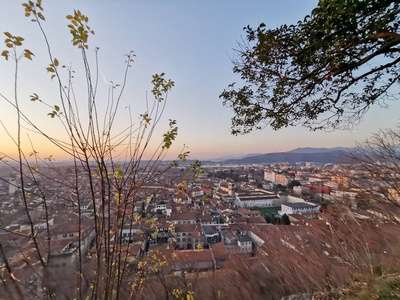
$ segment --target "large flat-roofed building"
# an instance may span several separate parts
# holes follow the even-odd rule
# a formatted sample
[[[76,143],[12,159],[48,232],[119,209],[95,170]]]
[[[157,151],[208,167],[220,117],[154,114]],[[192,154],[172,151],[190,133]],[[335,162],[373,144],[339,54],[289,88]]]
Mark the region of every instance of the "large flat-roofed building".
[[[278,213],[282,215],[285,214],[289,215],[292,214],[297,214],[314,212],[318,212],[320,208],[320,205],[316,205],[309,203],[286,203],[281,205],[281,211]]]
[[[279,206],[282,202],[278,195],[275,194],[270,192],[260,190],[256,190],[254,191],[242,193],[236,193],[235,205],[239,207],[268,207]]]

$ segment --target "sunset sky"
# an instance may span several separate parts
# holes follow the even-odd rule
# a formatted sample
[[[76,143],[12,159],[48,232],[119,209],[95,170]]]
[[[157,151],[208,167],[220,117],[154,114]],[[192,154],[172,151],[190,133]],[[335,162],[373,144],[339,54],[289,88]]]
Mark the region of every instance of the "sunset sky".
[[[128,85],[121,103],[121,110],[116,126],[122,130],[129,122],[126,106],[130,106],[137,116],[144,111],[146,95],[151,89],[151,76],[156,73],[164,73],[176,83],[170,94],[160,130],[155,132],[154,139],[160,139],[169,119],[177,119],[179,135],[168,158],[172,158],[186,143],[193,158],[205,159],[235,154],[287,151],[299,147],[319,147],[354,146],[356,141],[362,141],[380,128],[392,127],[397,123],[400,110],[400,101],[388,102],[389,108],[373,107],[367,114],[363,122],[350,131],[311,132],[304,128],[296,127],[275,131],[269,128],[243,136],[231,136],[230,131],[231,111],[222,105],[219,95],[227,85],[240,79],[232,73],[231,59],[238,41],[246,36],[242,28],[248,25],[256,26],[263,21],[269,29],[284,24],[294,24],[312,11],[318,1],[301,0],[281,1],[272,0],[254,1],[175,1],[105,1],[101,0],[69,1],[42,1],[46,20],[43,25],[55,56],[62,64],[71,65],[77,70],[75,90],[78,95],[85,93],[85,84],[79,81],[79,73],[82,68],[78,49],[72,47],[66,16],[77,9],[89,17],[89,24],[97,34],[89,39],[90,48],[99,47],[99,107],[104,106],[109,82],[120,83],[122,79],[125,54],[133,50],[137,56],[130,72]],[[35,92],[51,103],[57,105],[57,86],[45,69],[49,62],[46,49],[37,26],[24,16],[23,2],[1,0],[0,29],[25,38],[23,47],[31,50],[35,55],[33,62],[23,60],[20,65],[18,91],[22,109],[49,134],[59,136],[62,129],[55,120],[47,116],[49,108],[29,101],[29,95]],[[0,62],[0,94],[13,100],[13,64],[1,57]],[[0,97],[0,120],[11,134],[15,134],[16,111]],[[29,135],[37,150],[44,156],[52,154],[61,158],[65,158],[34,134]],[[15,156],[15,148],[2,125],[0,131],[0,151]],[[89,49],[90,59],[93,62],[93,52]],[[2,44],[0,52],[7,48]]]

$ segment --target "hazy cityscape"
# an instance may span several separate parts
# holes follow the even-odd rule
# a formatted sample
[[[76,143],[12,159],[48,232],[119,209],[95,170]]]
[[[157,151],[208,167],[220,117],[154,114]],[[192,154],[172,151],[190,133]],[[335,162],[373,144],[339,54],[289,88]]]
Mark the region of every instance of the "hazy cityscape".
[[[121,299],[144,300],[244,299],[311,300],[400,299],[400,128],[398,124],[400,68],[400,2],[392,0],[255,1],[251,3],[232,2],[130,1],[99,3],[93,1],[49,2],[37,0],[24,3],[4,2],[0,20],[4,40],[0,53],[0,299],[69,299],[74,300]]]
[[[159,299],[163,281],[178,276],[197,283],[190,289],[201,299],[210,299],[215,291],[237,299],[253,296],[264,297],[257,289],[260,282],[247,282],[254,272],[261,272],[264,280],[279,280],[271,269],[279,267],[275,263],[287,263],[289,268],[301,267],[301,262],[288,260],[287,254],[300,260],[307,256],[306,274],[301,271],[284,278],[294,291],[309,281],[316,283],[325,281],[323,274],[328,266],[350,274],[354,264],[363,264],[361,256],[350,263],[342,255],[354,255],[365,242],[369,245],[371,253],[390,256],[392,260],[399,254],[392,252],[399,243],[398,234],[398,215],[383,214],[372,202],[371,192],[377,199],[399,201],[400,194],[390,187],[390,179],[377,180],[374,174],[353,162],[352,164],[304,162],[293,163],[283,162],[255,164],[233,164],[225,162],[208,162],[201,173],[196,176],[188,172],[189,164],[170,169],[170,162],[165,162],[152,174],[145,174],[140,167],[135,177],[148,176],[152,178],[136,192],[134,201],[123,207],[125,218],[121,224],[115,223],[122,207],[113,198],[107,205],[111,220],[105,230],[120,233],[110,237],[110,242],[119,237],[119,247],[128,260],[127,268],[142,280],[150,280],[152,288],[144,285],[141,292],[146,298]],[[25,182],[30,220],[27,216],[20,190],[21,180],[15,170],[7,174],[3,167],[0,191],[2,230],[1,239],[3,257],[8,257],[8,265],[13,267],[13,274],[22,285],[39,294],[43,283],[42,272],[35,246],[29,237],[32,229],[37,238],[48,239],[50,256],[47,267],[51,277],[51,285],[57,292],[57,298],[68,298],[76,283],[74,269],[80,254],[85,278],[90,278],[91,264],[94,260],[96,236],[94,216],[103,210],[98,182],[88,180],[85,170],[79,168],[75,174],[73,164],[55,164],[38,169],[34,182]],[[356,232],[345,233],[349,236],[363,234],[361,244],[348,249],[336,244],[340,231],[332,232],[336,222],[347,224],[346,217],[354,218],[362,222]],[[339,151],[349,159],[343,150],[308,148],[290,151],[315,155]],[[163,279],[159,281],[151,270],[145,276],[141,267],[145,263],[154,264],[162,270]],[[328,210],[341,204],[349,210],[333,220]],[[276,283],[268,292],[273,297],[282,293],[282,286]],[[374,234],[379,234],[371,239],[368,227],[370,222],[375,223]],[[80,181],[77,187],[80,196],[71,190],[76,177]],[[235,274],[242,264],[246,265],[245,275]],[[308,274],[310,267],[319,268],[317,274]],[[278,261],[273,263],[267,257],[271,255]],[[240,286],[231,286],[238,279]],[[8,297],[3,289],[1,297]],[[306,276],[299,282],[297,276]],[[96,191],[93,199],[90,190]],[[111,244],[111,254],[116,244]],[[211,283],[217,277],[219,282]]]

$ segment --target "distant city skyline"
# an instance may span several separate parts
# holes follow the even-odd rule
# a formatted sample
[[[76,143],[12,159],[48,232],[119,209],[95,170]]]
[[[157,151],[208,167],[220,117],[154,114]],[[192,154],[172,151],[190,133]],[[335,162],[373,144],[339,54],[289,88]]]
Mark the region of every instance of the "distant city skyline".
[[[270,29],[285,24],[294,24],[308,14],[317,5],[317,1],[253,1],[249,4],[241,1],[125,1],[106,2],[89,0],[91,1],[43,1],[45,20],[44,26],[54,54],[61,64],[71,65],[79,71],[81,66],[79,51],[73,48],[65,16],[77,8],[89,17],[89,24],[96,34],[88,39],[91,47],[99,46],[99,109],[104,109],[109,81],[120,83],[123,71],[124,55],[133,49],[136,55],[126,91],[120,107],[121,114],[116,125],[118,131],[128,127],[129,119],[126,107],[130,105],[136,116],[144,111],[146,92],[150,95],[152,74],[163,72],[176,83],[169,96],[161,127],[154,135],[154,140],[160,141],[162,134],[167,128],[168,119],[177,119],[179,134],[167,158],[172,159],[185,144],[191,152],[191,158],[209,159],[238,154],[284,152],[300,147],[353,147],[357,141],[361,142],[381,128],[393,127],[398,121],[399,101],[388,102],[389,110],[376,105],[367,113],[362,123],[354,127],[352,131],[312,132],[300,127],[292,127],[277,131],[267,128],[242,136],[231,136],[230,131],[231,111],[222,105],[219,95],[227,85],[241,79],[233,74],[231,60],[238,42],[245,34],[242,28],[248,25],[256,26],[263,21]],[[32,62],[22,61],[20,65],[19,94],[22,109],[51,135],[58,135],[61,129],[56,120],[46,116],[49,109],[29,101],[29,95],[35,92],[51,103],[57,104],[57,87],[45,69],[49,62],[38,28],[24,16],[22,1],[2,1],[2,9],[0,13],[0,24],[1,32],[7,31],[25,38],[23,49],[28,47],[35,55]],[[2,58],[0,60],[0,93],[9,98],[13,99],[13,65]],[[11,134],[15,134],[16,112],[1,98],[0,120]],[[36,137],[35,133],[29,133],[30,137],[40,155],[44,157],[52,154],[59,159],[66,158],[41,138]],[[0,151],[10,155],[16,155],[16,150],[2,125],[0,129],[1,145]],[[77,71],[75,86],[77,94],[86,92]],[[29,152],[30,145],[24,132],[24,141]],[[2,43],[1,52],[6,47]],[[89,62],[95,61],[92,55]]]

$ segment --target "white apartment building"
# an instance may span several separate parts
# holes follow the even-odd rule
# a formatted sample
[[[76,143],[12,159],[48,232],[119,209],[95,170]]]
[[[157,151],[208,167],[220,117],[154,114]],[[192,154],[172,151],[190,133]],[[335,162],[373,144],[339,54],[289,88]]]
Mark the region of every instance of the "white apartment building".
[[[279,206],[282,202],[282,200],[276,194],[269,192],[260,190],[256,190],[252,192],[242,193],[236,193],[235,196],[235,205],[238,207],[268,207]]]
[[[280,216],[281,215],[286,214],[288,215],[293,214],[297,214],[314,212],[318,212],[320,209],[320,205],[315,205],[308,203],[287,203],[281,205],[281,211],[279,211]]]

